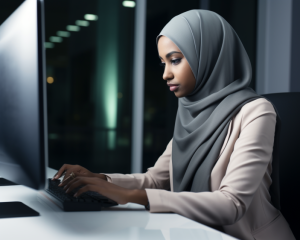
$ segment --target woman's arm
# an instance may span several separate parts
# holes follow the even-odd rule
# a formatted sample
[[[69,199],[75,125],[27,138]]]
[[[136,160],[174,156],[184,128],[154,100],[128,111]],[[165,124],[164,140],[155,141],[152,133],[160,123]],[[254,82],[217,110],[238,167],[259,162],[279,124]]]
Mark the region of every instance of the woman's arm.
[[[169,161],[170,163],[172,144],[172,139],[167,146],[167,147],[163,154],[159,158],[153,167],[149,168],[147,172],[143,174],[104,174],[107,178],[108,182],[112,183],[125,188],[132,189],[143,189],[147,188],[156,189],[162,189],[169,190],[170,188]]]
[[[240,133],[239,137],[235,143],[225,175],[218,190],[213,192],[203,192],[199,193],[185,192],[177,193],[152,189],[146,189],[147,195],[149,200],[151,212],[174,212],[208,225],[229,225],[234,223],[240,219],[246,212],[251,202],[254,195],[262,181],[272,157],[273,144],[274,138],[276,119],[276,114],[271,104],[266,101],[256,101],[258,103],[248,104],[240,111],[241,116],[240,121],[233,124],[240,124]]]
[[[96,177],[77,177],[74,179],[65,181],[59,185],[65,189],[66,193],[72,192],[75,188],[82,187],[75,193],[74,197],[78,197],[83,193],[89,191],[94,191],[99,193],[111,199],[120,204],[125,204],[129,202],[137,203],[145,206],[148,204],[148,200],[147,195],[145,190],[134,189],[130,189],[124,188],[108,182],[100,178]]]
[[[80,175],[80,171],[75,171],[78,168],[83,169],[82,167],[78,166],[65,165],[70,173],[74,170],[78,176],[74,179],[70,179],[61,183],[59,186],[63,187],[67,193],[80,186],[84,186],[76,194],[77,197],[86,191],[95,191],[115,201],[120,204],[124,204],[129,202],[136,203],[143,205],[148,205],[148,200],[145,188],[170,189],[169,162],[171,157],[172,139],[168,145],[165,151],[157,161],[154,167],[148,169],[148,171],[144,174],[94,174],[93,173]],[[57,179],[65,169],[64,165],[56,175]]]

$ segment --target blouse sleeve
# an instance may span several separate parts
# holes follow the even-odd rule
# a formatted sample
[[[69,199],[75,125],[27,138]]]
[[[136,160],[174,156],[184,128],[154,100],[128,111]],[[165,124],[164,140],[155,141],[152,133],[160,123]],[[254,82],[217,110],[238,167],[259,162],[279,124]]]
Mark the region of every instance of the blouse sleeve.
[[[171,157],[172,139],[167,146],[167,147],[163,154],[159,158],[153,167],[149,168],[146,173],[140,174],[106,174],[108,181],[113,183],[119,186],[130,189],[143,189],[147,188],[152,189],[162,189],[169,190],[170,188],[169,162]]]
[[[262,181],[272,157],[273,144],[275,131],[276,119],[276,114],[272,105],[268,101],[264,101],[257,104],[246,104],[241,110],[240,134],[235,143],[225,175],[220,185],[219,189],[213,192],[202,192],[198,193],[188,192],[182,192],[178,193],[160,190],[146,189],[147,195],[149,200],[151,212],[174,212],[199,222],[209,225],[229,225],[234,223],[240,219],[248,209],[254,195]]]

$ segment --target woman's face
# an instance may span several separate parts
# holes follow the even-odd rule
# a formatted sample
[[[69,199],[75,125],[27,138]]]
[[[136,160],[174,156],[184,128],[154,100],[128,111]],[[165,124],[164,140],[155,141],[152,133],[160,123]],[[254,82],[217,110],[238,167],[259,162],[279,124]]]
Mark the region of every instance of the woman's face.
[[[161,60],[161,65],[164,66],[164,70],[163,79],[167,81],[167,85],[170,87],[170,91],[174,91],[174,94],[179,98],[184,97],[190,94],[195,88],[196,80],[191,69],[189,64],[184,56],[176,45],[168,38],[164,36],[160,36],[158,43],[158,47],[159,57]]]

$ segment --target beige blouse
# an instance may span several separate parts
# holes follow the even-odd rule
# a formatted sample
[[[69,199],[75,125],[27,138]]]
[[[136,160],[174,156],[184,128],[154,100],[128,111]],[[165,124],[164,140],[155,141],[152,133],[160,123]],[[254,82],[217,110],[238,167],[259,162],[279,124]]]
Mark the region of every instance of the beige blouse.
[[[165,151],[157,161],[154,167],[149,168],[145,174],[106,174],[110,182],[129,189],[146,189],[150,207],[150,212],[174,212],[201,223],[215,228],[240,239],[272,240],[295,239],[284,217],[270,202],[269,187],[272,182],[271,176],[272,168],[272,154],[276,120],[276,114],[271,103],[265,99],[261,98],[244,105],[236,116],[232,119],[217,162],[211,173],[211,192],[201,192],[197,193],[191,192],[173,192],[172,165],[172,139],[169,143]]]

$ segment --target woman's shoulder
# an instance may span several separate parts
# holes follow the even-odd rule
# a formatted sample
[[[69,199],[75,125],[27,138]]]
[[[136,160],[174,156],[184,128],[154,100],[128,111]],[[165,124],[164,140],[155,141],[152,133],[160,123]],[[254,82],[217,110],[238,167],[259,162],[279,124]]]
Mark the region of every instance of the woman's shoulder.
[[[262,110],[273,110],[275,113],[273,106],[271,102],[264,98],[258,98],[246,104],[242,107],[241,111],[248,111],[252,109],[258,108]]]
[[[268,112],[272,112],[276,114],[276,113],[273,106],[271,102],[264,98],[259,98],[257,99],[252,101],[246,104],[242,107],[240,112],[244,114],[247,113],[258,113],[268,111]]]
[[[262,116],[272,119],[276,118],[276,113],[273,106],[271,102],[264,98],[259,98],[248,103],[243,106],[240,111],[237,115],[235,119],[235,120],[239,120],[242,121],[242,125],[246,124],[246,125],[256,119]]]

